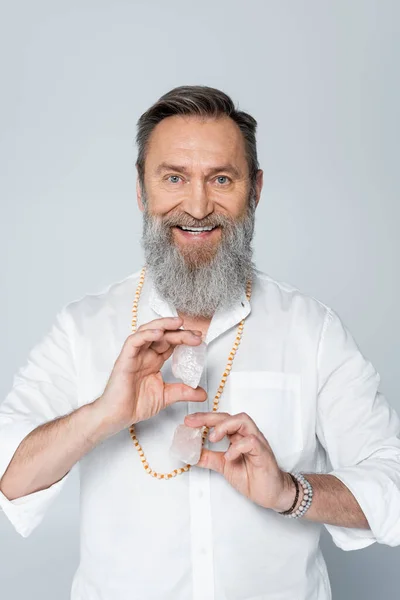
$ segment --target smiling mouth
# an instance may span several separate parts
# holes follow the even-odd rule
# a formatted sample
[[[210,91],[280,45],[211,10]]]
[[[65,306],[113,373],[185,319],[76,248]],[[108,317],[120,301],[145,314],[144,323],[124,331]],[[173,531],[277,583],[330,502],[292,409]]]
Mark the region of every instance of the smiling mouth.
[[[176,226],[176,228],[187,234],[195,235],[206,234],[211,232],[219,227],[219,226],[194,227],[178,226]]]

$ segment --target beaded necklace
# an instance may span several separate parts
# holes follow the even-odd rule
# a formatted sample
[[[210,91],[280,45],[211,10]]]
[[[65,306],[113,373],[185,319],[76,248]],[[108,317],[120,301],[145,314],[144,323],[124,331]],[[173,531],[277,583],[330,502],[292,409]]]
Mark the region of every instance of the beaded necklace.
[[[146,472],[153,477],[159,479],[170,479],[174,477],[190,470],[191,466],[189,463],[183,467],[178,468],[169,473],[159,473],[153,470],[149,465],[143,450],[137,438],[135,431],[135,426],[131,424],[129,431],[134,444],[139,454],[141,461]],[[213,412],[217,412],[219,405],[219,400],[222,394],[228,377],[231,370],[234,358],[242,337],[245,319],[242,319],[238,326],[236,338],[229,355],[226,367],[222,377],[216,394],[213,403]],[[138,285],[136,291],[132,309],[132,333],[135,333],[137,328],[137,314],[139,301],[145,278],[146,266],[141,271]],[[246,287],[246,298],[250,302],[252,284],[250,280]],[[204,427],[202,435],[202,446],[203,446],[209,430],[209,427]]]

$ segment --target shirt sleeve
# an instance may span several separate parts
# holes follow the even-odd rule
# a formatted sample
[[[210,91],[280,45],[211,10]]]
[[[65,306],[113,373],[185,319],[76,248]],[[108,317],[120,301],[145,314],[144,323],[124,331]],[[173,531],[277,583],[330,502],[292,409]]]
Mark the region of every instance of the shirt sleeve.
[[[77,408],[76,378],[70,338],[68,333],[69,317],[66,307],[57,316],[52,328],[30,352],[26,365],[20,369],[14,377],[12,389],[0,405],[0,479],[4,474],[19,445],[28,434],[40,425],[70,413]],[[69,476],[69,471],[62,479],[47,488],[10,501],[4,494],[0,491],[0,509],[7,517],[20,535],[26,538],[42,520],[47,509],[59,493]]]
[[[335,544],[343,550],[354,550],[366,547],[375,542],[392,546],[400,545],[400,418],[379,390],[380,377],[369,361],[364,358],[351,335],[335,313],[329,309],[326,317],[320,343],[318,359],[318,372],[319,384],[317,422],[317,436],[327,452],[333,469],[330,474],[342,481],[355,497],[364,513],[370,526],[369,530],[342,527],[325,524]]]

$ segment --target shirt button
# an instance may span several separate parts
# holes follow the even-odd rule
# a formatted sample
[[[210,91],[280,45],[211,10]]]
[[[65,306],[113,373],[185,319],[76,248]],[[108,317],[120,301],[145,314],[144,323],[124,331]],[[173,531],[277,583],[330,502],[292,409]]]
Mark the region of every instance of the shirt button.
[[[204,494],[204,493],[201,489],[198,493],[198,497],[201,498],[203,498]]]

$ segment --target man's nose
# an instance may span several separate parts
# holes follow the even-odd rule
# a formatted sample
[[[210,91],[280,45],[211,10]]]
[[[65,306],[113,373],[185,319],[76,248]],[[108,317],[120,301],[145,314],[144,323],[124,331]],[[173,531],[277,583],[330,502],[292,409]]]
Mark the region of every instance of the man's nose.
[[[214,208],[213,202],[208,195],[205,182],[201,181],[193,181],[185,192],[185,197],[181,204],[181,208],[196,219],[199,220],[203,219],[213,212]]]

